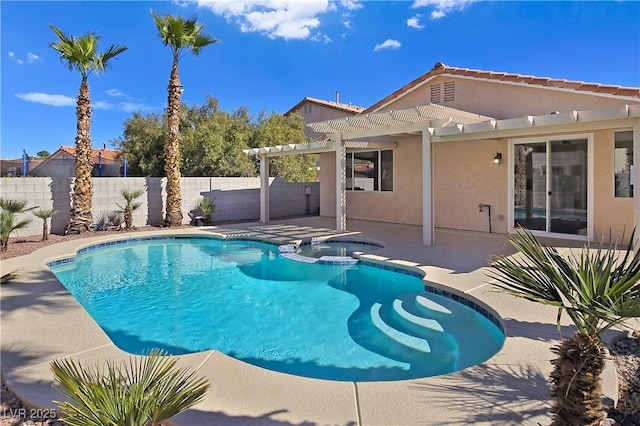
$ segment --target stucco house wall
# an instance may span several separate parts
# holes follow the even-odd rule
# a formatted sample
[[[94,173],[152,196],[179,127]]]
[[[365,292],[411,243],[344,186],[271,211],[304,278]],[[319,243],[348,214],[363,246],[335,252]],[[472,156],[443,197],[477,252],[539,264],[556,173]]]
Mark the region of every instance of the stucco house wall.
[[[506,233],[511,225],[508,221],[510,215],[509,168],[513,164],[508,157],[510,142],[522,137],[533,140],[545,141],[550,135],[562,137],[574,134],[589,135],[593,141],[589,153],[593,162],[593,176],[588,176],[593,192],[589,194],[593,209],[590,213],[593,229],[591,239],[598,241],[629,234],[633,226],[633,198],[616,198],[614,192],[614,135],[616,131],[631,130],[630,126],[594,130],[588,129],[580,130],[580,124],[569,127],[541,128],[536,132],[528,131],[512,138],[436,141],[432,144],[433,184],[433,218],[435,227],[485,232],[489,230],[488,208],[480,212],[479,204],[491,205],[491,232]],[[631,97],[579,92],[555,88],[443,75],[435,77],[382,107],[381,111],[410,107],[431,102],[431,86],[455,81],[455,100],[446,101],[441,97],[441,105],[500,119],[518,118],[530,115],[547,115],[552,111],[591,110],[640,103]],[[347,217],[352,218],[422,225],[422,157],[420,135],[413,137],[396,138],[397,147],[394,151],[394,193],[356,191],[347,191]],[[320,215],[335,216],[335,157],[333,153],[320,154],[321,181]],[[501,164],[494,164],[493,159],[497,151],[503,154]]]
[[[298,113],[303,119],[305,123],[310,123],[340,118],[351,115],[363,110],[363,108],[349,104],[343,104],[335,102],[312,98],[306,97],[284,114]],[[305,136],[311,139],[315,139],[322,135],[322,133],[315,132],[309,127],[305,126]]]
[[[476,231],[489,232],[488,207],[480,213],[479,204],[491,205],[492,232],[505,233],[507,229],[507,211],[508,205],[506,184],[508,179],[508,168],[506,158],[507,140],[485,140],[483,141],[466,141],[433,143],[433,165],[434,223],[435,227]],[[493,159],[497,151],[503,153],[503,162],[495,165]]]
[[[418,225],[422,224],[422,158],[421,139],[417,138],[403,138],[394,150],[394,176],[393,191],[386,192],[376,191],[347,191],[346,197],[347,213],[347,218],[360,219]],[[335,217],[335,153],[322,153],[320,157],[320,179],[321,184],[320,205],[320,215],[325,216]]]
[[[594,171],[594,241],[609,240],[610,233],[615,236],[629,236],[634,226],[633,209],[633,198],[616,198],[614,190],[614,132],[622,130],[631,130],[627,128],[622,129],[611,129],[594,131],[594,156],[595,160]]]
[[[59,152],[53,157],[48,159],[48,161],[44,162],[37,167],[30,171],[29,175],[43,177],[68,177],[75,176],[75,157],[63,152]]]

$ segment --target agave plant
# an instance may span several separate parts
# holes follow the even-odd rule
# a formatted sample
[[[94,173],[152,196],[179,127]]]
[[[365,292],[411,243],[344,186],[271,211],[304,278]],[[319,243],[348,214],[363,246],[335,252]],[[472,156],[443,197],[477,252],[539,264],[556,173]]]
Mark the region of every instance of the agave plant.
[[[124,215],[125,229],[130,231],[133,227],[133,212],[143,204],[140,201],[134,201],[144,193],[144,189],[138,189],[132,190],[126,189],[122,189],[121,194],[125,201],[124,207],[118,204]]]
[[[51,367],[60,392],[72,402],[56,402],[62,410],[62,420],[72,426],[154,426],[187,409],[201,401],[210,385],[206,378],[195,378],[194,373],[183,369],[174,369],[178,358],[166,356],[164,352],[154,349],[147,356],[130,358],[128,362],[117,364],[113,361],[106,361],[103,368],[98,364],[91,366],[84,366],[69,359],[52,360]]]
[[[52,208],[47,208],[41,207],[31,213],[35,216],[43,220],[43,227],[42,240],[44,241],[48,240],[49,230],[48,223],[48,219],[52,218],[52,217],[59,212]]]
[[[15,231],[27,227],[30,223],[32,219],[20,219],[20,214],[21,214],[32,209],[33,208],[27,208],[27,200],[18,200],[0,197],[0,251],[5,252],[8,248],[8,243],[10,234]]]
[[[518,229],[510,238],[511,243],[521,254],[514,256],[497,258],[489,275],[495,280],[493,285],[503,292],[535,302],[556,307],[558,311],[557,320],[560,328],[561,314],[566,313],[577,328],[576,333],[564,339],[552,350],[558,357],[552,361],[554,368],[551,374],[553,425],[599,425],[605,416],[601,401],[601,374],[604,368],[605,346],[602,340],[602,334],[613,327],[622,325],[629,318],[640,317],[640,251],[634,246],[635,232],[631,236],[630,241],[624,250],[618,250],[615,245],[605,246],[601,245],[595,250],[586,245],[578,254],[563,256],[554,248],[541,243],[528,230]]]

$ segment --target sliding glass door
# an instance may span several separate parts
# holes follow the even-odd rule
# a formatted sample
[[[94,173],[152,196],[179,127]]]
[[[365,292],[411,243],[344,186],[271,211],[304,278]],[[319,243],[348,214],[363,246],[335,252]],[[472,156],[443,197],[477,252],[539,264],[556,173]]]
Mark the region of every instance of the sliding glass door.
[[[513,186],[514,190],[513,207],[513,227],[521,226],[531,230],[554,234],[587,235],[588,221],[588,140],[584,138],[568,139],[556,139],[538,142],[515,143],[513,153]]]

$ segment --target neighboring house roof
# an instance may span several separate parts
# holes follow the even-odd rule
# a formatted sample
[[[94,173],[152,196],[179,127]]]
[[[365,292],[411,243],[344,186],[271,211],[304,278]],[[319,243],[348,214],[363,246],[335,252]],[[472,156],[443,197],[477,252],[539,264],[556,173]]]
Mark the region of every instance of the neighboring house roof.
[[[92,148],[91,157],[93,163],[97,165],[100,154],[102,164],[112,164],[118,161],[123,151],[112,149],[104,149]],[[65,154],[75,158],[76,156],[76,151],[75,147],[69,146],[61,146],[61,147],[35,167],[28,173],[36,173],[38,169],[48,163],[59,159],[62,154]]]
[[[92,148],[91,157],[94,163],[97,163],[100,155],[103,163],[112,163],[118,161],[123,151],[112,149],[102,149]],[[48,158],[51,158],[55,156],[57,152],[61,151],[66,153],[76,158],[76,148],[71,146],[61,146],[59,150]]]
[[[331,108],[349,113],[356,114],[361,112],[366,109],[361,106],[330,101],[309,97],[305,97],[298,103],[285,113],[284,115],[288,115],[298,109],[306,103],[310,103]]]
[[[439,75],[448,75],[483,80],[525,84],[533,86],[546,87],[598,94],[621,96],[635,98],[640,101],[640,87],[627,87],[616,85],[608,85],[568,80],[500,72],[477,70],[466,68],[450,67],[438,61],[432,69],[364,110],[363,114],[376,111],[392,101],[402,96],[417,86]]]
[[[22,173],[23,160],[21,159],[0,159],[0,175],[4,176],[10,171],[8,170],[14,168]],[[44,161],[44,159],[31,157],[28,157],[27,169],[30,170],[36,167]]]

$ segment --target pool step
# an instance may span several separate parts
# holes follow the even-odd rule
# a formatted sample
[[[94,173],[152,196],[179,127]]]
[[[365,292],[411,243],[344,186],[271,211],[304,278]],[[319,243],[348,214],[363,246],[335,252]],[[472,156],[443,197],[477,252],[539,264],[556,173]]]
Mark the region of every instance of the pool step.
[[[438,332],[444,332],[443,328],[439,322],[433,319],[426,318],[419,316],[413,314],[405,310],[400,299],[395,299],[393,302],[392,307],[395,314],[396,314],[405,321],[417,326],[420,327]]]
[[[373,324],[377,328],[387,336],[400,344],[424,353],[430,353],[431,349],[429,343],[425,340],[402,332],[392,327],[385,322],[380,315],[380,310],[382,306],[380,303],[374,303],[372,306],[370,311]]]
[[[449,309],[430,299],[426,296],[430,293],[424,293],[418,294],[415,298],[415,304],[417,308],[424,312],[428,314],[434,314],[434,313],[451,315],[452,313]]]

